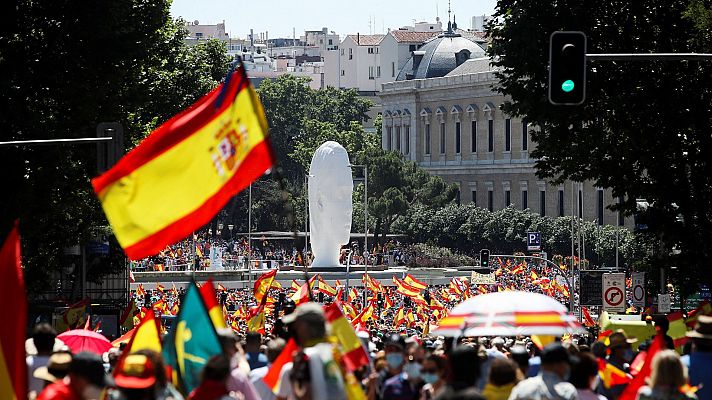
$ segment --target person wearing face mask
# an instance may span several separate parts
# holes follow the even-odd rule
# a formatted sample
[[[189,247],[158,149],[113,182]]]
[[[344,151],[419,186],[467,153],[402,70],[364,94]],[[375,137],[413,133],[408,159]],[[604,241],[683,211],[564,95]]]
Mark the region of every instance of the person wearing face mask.
[[[422,385],[421,372],[422,368],[423,354],[418,345],[411,345],[408,350],[408,355],[407,359],[400,359],[401,357],[391,356],[392,364],[390,360],[389,365],[391,368],[396,363],[397,359],[401,360],[402,368],[402,372],[396,374],[384,382],[381,399],[386,400],[414,400],[419,398],[420,388]],[[387,361],[389,358],[389,354],[387,351],[386,355]],[[394,352],[393,354],[403,354]]]
[[[574,360],[569,381],[571,383],[575,386],[580,400],[608,400],[603,396],[594,392],[594,388],[597,383],[598,373],[598,362],[591,352],[581,352]]]
[[[578,399],[576,388],[571,383],[567,382],[570,374],[571,359],[567,350],[559,343],[553,343],[546,346],[543,350],[541,356],[541,368],[538,375],[520,382],[514,387],[509,397],[509,400],[530,399],[558,399],[567,400]]]
[[[638,340],[634,338],[628,338],[623,330],[619,330],[609,335],[608,356],[606,361],[626,373],[630,373],[630,364],[636,357],[631,345]],[[604,385],[599,385],[597,391],[600,394],[606,397],[610,400],[616,400],[622,393],[627,385],[622,384],[620,385],[614,385],[609,388],[605,388]]]
[[[431,400],[438,394],[445,383],[444,378],[446,374],[446,359],[441,356],[430,354],[425,359],[422,364],[421,375],[424,385],[421,389],[420,394],[420,400]]]
[[[368,391],[367,395],[369,400],[379,400],[383,399],[383,394],[385,386],[385,382],[392,377],[402,373],[404,365],[406,344],[404,338],[398,334],[394,333],[384,337],[383,358],[385,361],[385,367],[376,374],[372,375],[369,380]]]

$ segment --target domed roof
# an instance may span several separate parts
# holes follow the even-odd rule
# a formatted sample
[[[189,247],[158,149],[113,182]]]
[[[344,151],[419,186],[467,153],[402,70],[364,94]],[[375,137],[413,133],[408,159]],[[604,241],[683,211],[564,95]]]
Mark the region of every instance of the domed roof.
[[[449,31],[425,43],[420,49],[413,51],[411,56],[400,71],[396,79],[398,81],[414,79],[420,79],[444,76],[469,59],[485,57],[485,50],[472,40],[465,38],[458,34],[453,33]]]

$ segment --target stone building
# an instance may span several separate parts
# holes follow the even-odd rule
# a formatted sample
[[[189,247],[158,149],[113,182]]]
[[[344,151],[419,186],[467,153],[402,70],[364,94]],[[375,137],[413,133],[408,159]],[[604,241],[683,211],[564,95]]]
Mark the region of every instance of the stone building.
[[[536,146],[531,137],[531,131],[536,128],[527,124],[526,119],[514,118],[502,112],[500,107],[504,100],[503,96],[493,91],[493,86],[497,81],[489,59],[481,56],[467,39],[446,34],[423,45],[404,66],[396,81],[383,84],[380,96],[383,109],[382,142],[384,149],[398,152],[424,169],[459,187],[458,201],[496,210],[511,206],[536,212],[548,216],[578,215],[586,220],[611,225],[632,225],[632,218],[627,219],[605,207],[619,200],[612,198],[610,190],[596,187],[590,182],[553,185],[537,177],[531,152]]]

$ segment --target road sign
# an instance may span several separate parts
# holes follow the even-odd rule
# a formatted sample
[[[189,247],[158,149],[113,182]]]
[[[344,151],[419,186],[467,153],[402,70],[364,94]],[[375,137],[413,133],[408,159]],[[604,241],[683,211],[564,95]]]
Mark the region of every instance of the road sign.
[[[595,270],[580,270],[580,303],[584,306],[602,306],[602,276],[605,271]]]
[[[527,247],[528,251],[541,251],[541,233],[539,232],[528,232],[527,235]]]
[[[637,273],[633,273],[631,278],[632,282],[632,305],[638,307],[645,307],[645,298],[646,294],[645,285],[645,272],[639,272]]]
[[[605,311],[614,312],[624,312],[626,308],[625,297],[625,273],[611,273],[609,274],[603,274],[603,283],[602,287],[603,301],[603,307]]]
[[[474,284],[496,284],[496,278],[494,273],[484,274],[473,271],[471,275],[471,283]]]
[[[658,297],[658,312],[661,313],[670,313],[671,311],[671,296],[668,294],[659,294]]]

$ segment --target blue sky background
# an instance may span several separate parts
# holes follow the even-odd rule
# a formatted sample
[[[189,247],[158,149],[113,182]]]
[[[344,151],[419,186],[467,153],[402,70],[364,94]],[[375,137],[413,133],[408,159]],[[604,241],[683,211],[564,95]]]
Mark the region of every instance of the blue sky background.
[[[406,25],[412,25],[412,20],[434,22],[437,12],[446,27],[448,0],[352,0],[346,1],[328,0],[253,0],[248,2],[236,0],[173,0],[171,11],[172,17],[182,17],[188,21],[198,20],[202,24],[214,24],[225,20],[227,31],[234,37],[246,38],[251,27],[256,32],[269,31],[269,38],[284,37],[292,37],[292,28],[296,29],[297,38],[306,30],[319,30],[324,26],[340,35],[360,33],[379,33]],[[472,16],[493,13],[497,0],[451,0],[451,7],[460,28],[469,29]],[[368,21],[372,20],[371,29]]]

